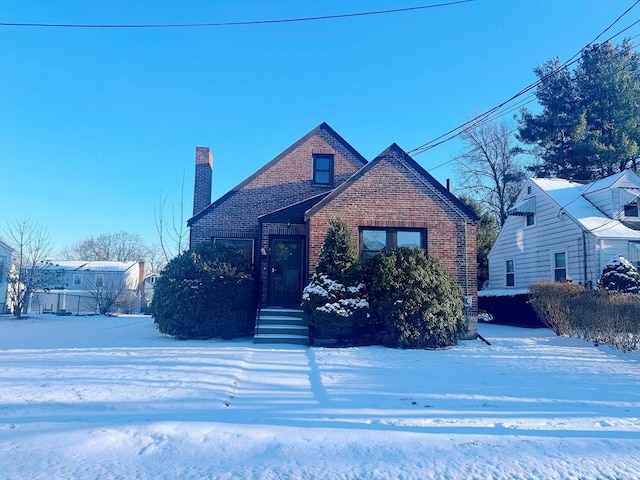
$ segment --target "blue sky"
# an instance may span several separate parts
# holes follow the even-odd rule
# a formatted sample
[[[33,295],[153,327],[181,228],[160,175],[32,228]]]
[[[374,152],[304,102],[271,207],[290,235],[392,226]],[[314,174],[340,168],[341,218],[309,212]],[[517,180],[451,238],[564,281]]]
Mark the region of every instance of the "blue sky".
[[[219,197],[323,121],[328,123],[369,160],[395,141],[408,152],[500,103],[537,79],[532,68],[555,56],[566,61],[632,5],[634,0],[564,1],[506,1],[478,0],[468,3],[390,14],[294,23],[193,28],[129,29],[28,28],[0,26],[0,229],[17,218],[27,217],[47,228],[58,250],[93,235],[123,230],[138,234],[151,243],[157,241],[153,213],[162,192],[168,194],[167,211],[179,209],[183,176],[185,216],[191,215],[195,146],[210,146],[214,154],[214,198]],[[0,22],[99,24],[206,23],[280,19],[373,11],[436,4],[427,0],[295,1],[100,1],[49,1],[1,0]],[[450,177],[455,190],[455,173],[450,164],[434,169],[465,149],[456,139],[414,158],[443,183]],[[602,38],[614,33],[640,18],[638,5]],[[638,24],[622,36],[638,35]],[[511,122],[513,112],[502,117]]]

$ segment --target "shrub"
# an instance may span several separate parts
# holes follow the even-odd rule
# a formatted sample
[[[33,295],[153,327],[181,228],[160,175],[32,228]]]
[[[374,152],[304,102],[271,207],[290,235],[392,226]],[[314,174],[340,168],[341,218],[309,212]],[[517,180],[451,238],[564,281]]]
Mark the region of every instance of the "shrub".
[[[530,302],[544,323],[558,335],[572,336],[599,343],[604,343],[623,350],[632,350],[640,348],[640,296],[604,290],[597,291],[570,284],[545,282],[532,285]]]
[[[182,339],[209,338],[218,337],[226,339],[250,333],[254,325],[255,307],[255,294],[254,281],[250,273],[250,260],[238,249],[212,244],[205,244],[182,254],[171,260],[155,284],[154,293],[151,308],[155,324],[160,332]]]
[[[578,285],[565,282],[560,283],[552,282],[542,282],[531,285],[530,290],[530,303],[538,315],[541,321],[558,335],[572,335],[574,327],[572,321],[572,317],[567,304],[568,300],[584,292],[584,288]]]
[[[440,348],[456,344],[467,333],[467,324],[462,311],[462,292],[441,263],[436,259],[429,257],[423,250],[414,248],[400,248],[388,254],[381,254],[370,259],[365,266],[365,281],[367,285],[372,318],[372,327],[377,330],[381,344],[392,347],[417,348]]]
[[[368,304],[366,300],[364,284],[357,281],[359,274],[357,252],[347,223],[340,219],[335,219],[330,222],[320,254],[316,270],[309,285],[304,289],[302,303],[303,317],[308,323],[313,335],[336,339],[342,342],[360,337],[367,320]]]
[[[356,247],[351,237],[351,232],[347,223],[343,219],[337,218],[330,221],[329,226],[319,256],[316,268],[316,273],[326,274],[328,277],[341,283],[348,283],[353,280],[357,275],[358,256]]]
[[[614,291],[637,294],[640,293],[640,275],[634,265],[621,255],[617,255],[608,262],[604,267],[602,275],[599,280],[599,288],[610,291]]]
[[[314,274],[310,283],[304,290],[302,304],[304,318],[307,320],[315,335],[336,339],[342,342],[355,339],[361,333],[367,322],[368,303],[365,298],[365,286],[361,283],[356,286],[346,286],[330,279],[326,274]]]

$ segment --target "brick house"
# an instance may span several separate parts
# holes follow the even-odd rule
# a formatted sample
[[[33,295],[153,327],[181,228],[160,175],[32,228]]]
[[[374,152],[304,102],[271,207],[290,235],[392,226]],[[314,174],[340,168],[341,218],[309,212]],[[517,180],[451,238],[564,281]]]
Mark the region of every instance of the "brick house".
[[[282,307],[295,308],[300,305],[302,291],[314,270],[330,220],[340,216],[349,224],[362,258],[399,246],[418,246],[426,249],[429,254],[440,259],[462,288],[465,296],[464,311],[470,326],[469,338],[475,338],[477,325],[476,250],[476,216],[397,145],[393,144],[369,163],[326,123],[322,123],[233,189],[211,204],[213,158],[208,147],[197,147],[193,218],[188,220],[191,246],[208,241],[231,243],[251,253],[257,277],[260,281],[260,307]]]

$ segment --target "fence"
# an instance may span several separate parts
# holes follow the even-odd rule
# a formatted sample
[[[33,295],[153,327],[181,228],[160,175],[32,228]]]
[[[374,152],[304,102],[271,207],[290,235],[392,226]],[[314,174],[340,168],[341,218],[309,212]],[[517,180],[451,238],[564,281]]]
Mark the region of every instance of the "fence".
[[[46,292],[35,292],[31,295],[28,312],[35,313],[54,313],[59,314],[63,313],[81,315],[95,314],[99,313],[98,299],[95,294],[90,291],[64,290],[50,290]],[[141,303],[139,294],[135,291],[128,291],[120,295],[114,304],[115,313],[131,314],[132,313],[140,313],[141,309]]]

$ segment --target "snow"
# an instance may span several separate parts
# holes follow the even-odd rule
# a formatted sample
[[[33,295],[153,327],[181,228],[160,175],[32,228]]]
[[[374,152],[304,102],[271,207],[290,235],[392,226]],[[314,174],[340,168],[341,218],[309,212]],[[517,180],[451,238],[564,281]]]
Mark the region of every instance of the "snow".
[[[583,196],[587,191],[592,191],[592,184],[585,185],[561,179],[547,179],[535,178],[531,180],[548,194],[561,208],[565,212],[580,223],[589,232],[600,238],[611,238],[640,239],[640,233],[624,225],[618,220],[609,217]]]
[[[468,340],[455,347],[437,351],[385,349],[381,347],[337,348],[255,345],[250,341],[180,341],[158,334],[150,317],[58,317],[45,315],[23,320],[0,318],[0,477],[8,479],[125,479],[311,479],[533,479],[637,479],[640,468],[640,352],[623,353],[575,339],[557,337],[548,330],[480,324],[480,332],[492,345]]]

